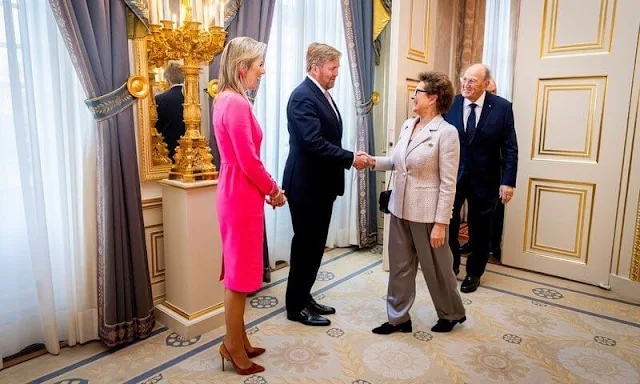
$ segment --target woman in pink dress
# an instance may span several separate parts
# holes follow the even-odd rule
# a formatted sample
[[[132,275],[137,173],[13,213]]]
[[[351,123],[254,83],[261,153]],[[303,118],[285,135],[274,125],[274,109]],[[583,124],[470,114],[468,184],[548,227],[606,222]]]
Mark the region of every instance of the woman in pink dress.
[[[247,293],[257,291],[262,283],[263,263],[264,210],[265,200],[275,208],[284,205],[286,201],[284,193],[266,170],[260,159],[260,150],[263,133],[253,114],[251,105],[245,92],[257,89],[258,80],[265,72],[263,66],[265,44],[246,37],[239,37],[231,40],[222,52],[219,79],[220,94],[216,97],[212,119],[221,159],[220,175],[217,193],[217,207],[223,250],[222,278],[225,286],[225,310],[226,334],[220,349],[223,371],[225,358],[232,363],[237,373],[246,375],[264,371],[263,367],[248,360],[265,352],[262,348],[252,347],[246,335],[244,324],[244,312]]]

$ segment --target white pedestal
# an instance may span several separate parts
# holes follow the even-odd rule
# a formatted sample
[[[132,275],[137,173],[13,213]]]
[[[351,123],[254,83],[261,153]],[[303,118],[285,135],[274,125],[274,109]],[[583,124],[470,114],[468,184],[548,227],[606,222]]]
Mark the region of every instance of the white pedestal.
[[[217,181],[202,181],[187,183],[166,179],[161,181],[163,192],[163,215],[166,301],[156,306],[156,314],[159,321],[184,338],[189,339],[207,332],[224,324],[224,286],[219,280],[221,269],[222,250],[216,206]]]

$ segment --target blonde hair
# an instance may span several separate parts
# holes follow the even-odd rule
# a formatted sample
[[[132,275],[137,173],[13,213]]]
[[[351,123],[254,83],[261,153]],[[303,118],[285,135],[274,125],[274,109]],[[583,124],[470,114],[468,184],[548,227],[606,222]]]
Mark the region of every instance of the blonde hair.
[[[242,95],[246,95],[246,91],[243,85],[240,75],[240,70],[248,71],[254,63],[257,60],[264,55],[266,44],[257,41],[249,37],[237,37],[228,42],[222,53],[219,74],[219,83],[218,85],[220,90],[230,89]]]
[[[306,59],[307,63],[306,68],[307,73],[311,72],[313,66],[321,66],[328,61],[332,61],[341,57],[341,53],[335,48],[326,44],[318,43],[311,43],[308,47],[306,55]]]

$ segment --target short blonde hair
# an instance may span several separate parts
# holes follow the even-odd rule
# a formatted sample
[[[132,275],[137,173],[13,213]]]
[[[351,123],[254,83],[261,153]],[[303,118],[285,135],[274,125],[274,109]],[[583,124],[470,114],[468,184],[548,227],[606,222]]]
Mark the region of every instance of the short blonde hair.
[[[246,91],[243,85],[240,75],[241,70],[249,70],[256,60],[260,59],[264,54],[266,44],[257,41],[249,37],[237,37],[228,42],[221,56],[219,76],[219,90],[230,89],[242,95],[246,95]]]
[[[308,47],[307,51],[306,58],[307,63],[306,68],[307,73],[311,72],[313,66],[321,66],[328,61],[332,61],[341,57],[341,52],[335,48],[326,44],[318,43],[311,43]]]

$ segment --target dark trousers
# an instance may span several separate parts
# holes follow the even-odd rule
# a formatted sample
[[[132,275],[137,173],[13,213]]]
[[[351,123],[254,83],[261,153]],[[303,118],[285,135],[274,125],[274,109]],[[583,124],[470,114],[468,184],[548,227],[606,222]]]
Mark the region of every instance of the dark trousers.
[[[301,311],[308,303],[311,296],[311,289],[316,279],[323,255],[328,233],[333,204],[333,200],[327,201],[305,202],[289,201],[289,206],[294,234],[292,241],[288,282],[286,292],[286,311],[293,313]]]
[[[490,243],[492,232],[493,218],[498,198],[498,189],[496,188],[495,194],[488,194],[496,197],[487,197],[486,191],[479,191],[477,187],[472,186],[469,181],[469,177],[465,174],[457,185],[452,218],[449,227],[449,243],[453,256],[453,266],[454,270],[459,269],[460,263],[460,247],[458,236],[460,225],[460,212],[466,198],[468,202],[468,220],[470,239],[472,239],[472,254],[467,257],[467,276],[481,277],[484,272],[489,256]]]
[[[498,199],[493,219],[493,224],[490,245],[490,251],[493,252],[495,257],[499,259],[501,252],[501,244],[503,232],[504,218],[504,204]],[[472,238],[472,233],[468,233],[469,238],[468,243],[471,247],[473,245]]]
[[[496,205],[495,214],[494,212],[493,221],[492,232],[490,245],[490,249],[494,254],[495,257],[499,258],[501,253],[501,244],[503,232],[504,218],[504,213],[505,205],[499,200]]]

